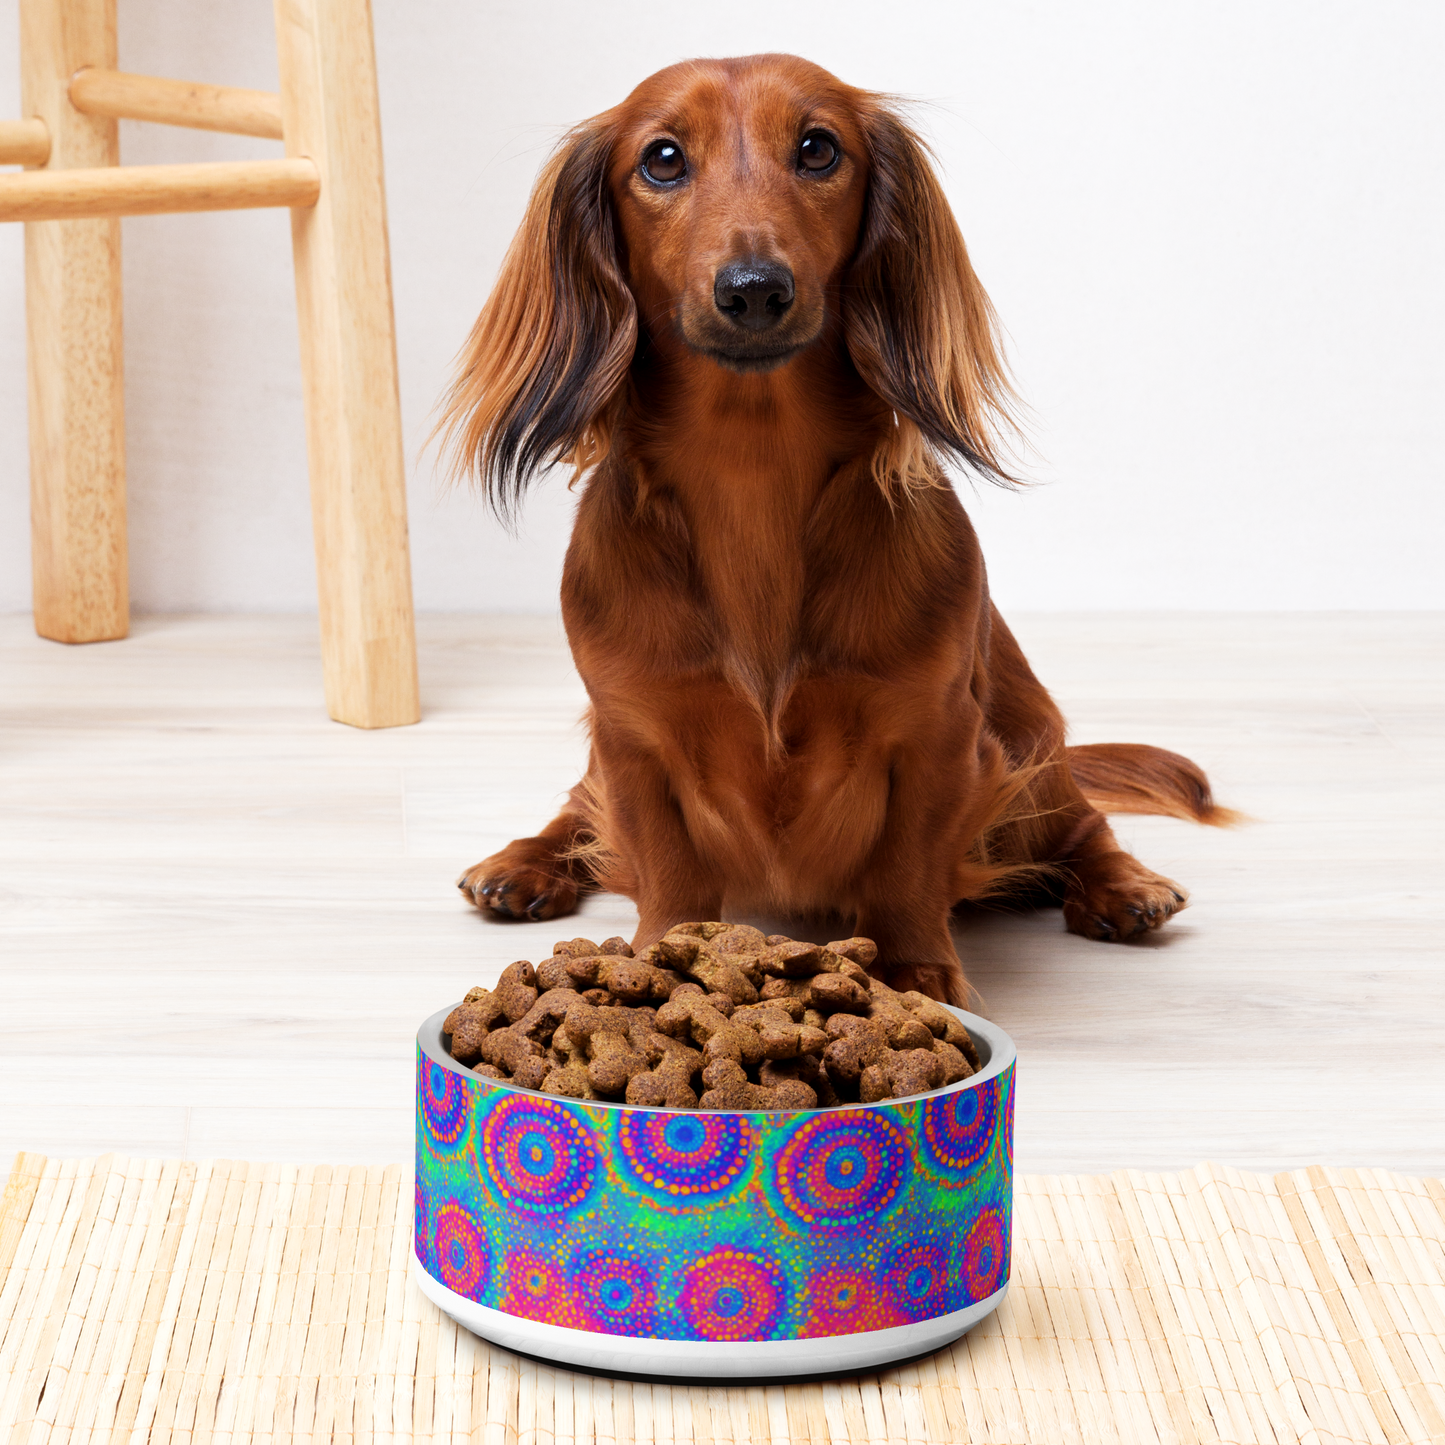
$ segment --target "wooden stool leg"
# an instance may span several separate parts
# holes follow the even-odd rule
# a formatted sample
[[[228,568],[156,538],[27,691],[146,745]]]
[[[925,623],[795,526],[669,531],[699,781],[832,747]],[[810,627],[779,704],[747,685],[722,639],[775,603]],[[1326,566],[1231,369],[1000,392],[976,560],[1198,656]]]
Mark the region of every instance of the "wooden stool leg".
[[[35,628],[44,637],[73,644],[124,637],[128,630],[120,252],[120,222],[114,218],[26,223],[26,278]],[[43,118],[51,137],[51,169],[118,165],[117,123],[112,119],[83,115],[69,105],[69,78],[82,66],[116,67],[115,0],[20,0],[23,113]]]
[[[327,702],[332,718],[366,728],[413,723],[419,715],[406,514],[405,483],[372,27],[368,0],[275,0],[286,153],[310,158],[321,171],[321,197],[314,207],[291,212]]]

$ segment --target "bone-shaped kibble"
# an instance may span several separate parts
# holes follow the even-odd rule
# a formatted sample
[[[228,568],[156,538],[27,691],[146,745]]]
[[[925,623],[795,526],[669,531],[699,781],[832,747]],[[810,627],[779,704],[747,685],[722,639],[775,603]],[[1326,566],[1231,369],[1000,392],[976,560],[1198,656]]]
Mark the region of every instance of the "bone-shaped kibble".
[[[670,969],[700,983],[710,992],[724,993],[736,1003],[757,1002],[758,990],[736,962],[712,953],[704,942],[694,937],[670,935],[643,951],[640,957],[655,966]]]
[[[565,1065],[553,1068],[542,1081],[541,1091],[549,1094],[580,1099],[593,1099],[598,1097],[589,1080],[587,1067],[585,1063],[574,1060]]]
[[[513,1025],[517,1031],[544,1044],[549,1043],[557,1030],[564,1021],[568,1010],[572,1004],[581,1002],[580,995],[571,989],[558,988],[541,993],[529,1011]]]
[[[703,1072],[703,1082],[707,1087],[700,1100],[701,1107],[708,1109],[738,1109],[755,1110],[778,1109],[809,1109],[816,1106],[817,1096],[813,1089],[798,1080],[785,1080],[774,1087],[755,1085],[749,1081],[742,1066],[729,1058],[712,1062]]]
[[[765,1059],[779,1059],[795,1057],[801,1054],[820,1054],[828,1043],[827,1035],[820,1029],[812,1028],[792,1019],[782,1009],[764,1004],[740,1007],[733,1015],[733,1022],[743,1024],[756,1032],[761,1042]]]
[[[688,1038],[702,1046],[705,1059],[729,1058],[754,1067],[762,1061],[764,1054],[760,1038],[753,1030],[734,1023],[705,1000],[693,995],[684,995],[672,999],[657,1012],[656,1025],[658,1031],[676,1038]]]
[[[483,1040],[490,1031],[505,1019],[500,1002],[487,991],[473,989],[467,1000],[451,1012],[443,1023],[442,1032],[451,1036],[450,1049],[453,1057],[464,1063],[469,1063],[480,1057]]]
[[[804,1054],[794,1058],[764,1061],[759,1070],[759,1083],[766,1087],[775,1088],[789,1081],[801,1082],[814,1090],[819,1107],[831,1107],[839,1102],[836,1091],[818,1055]]]
[[[514,1022],[525,1016],[535,1002],[538,995],[536,973],[531,962],[523,960],[511,964],[503,970],[493,992],[507,1018]]]
[[[933,1053],[942,1060],[944,1073],[941,1086],[947,1086],[972,1076],[976,1072],[960,1049],[943,1039],[935,1039],[932,1048]]]
[[[770,947],[759,956],[759,966],[765,974],[775,977],[799,978],[838,972],[842,960],[822,946],[803,942],[788,942]]]
[[[565,940],[557,942],[553,948],[553,956],[571,956],[576,957],[596,955],[601,951],[598,945],[587,939],[580,937],[569,941]]]
[[[942,1060],[930,1050],[914,1049],[900,1052],[888,1051],[883,1059],[866,1067],[860,1078],[859,1098],[861,1102],[869,1103],[891,1098],[903,1098],[932,1091],[941,1085],[944,1071]]]
[[[700,1071],[701,1055],[692,1050],[679,1046],[670,1050],[664,1050],[651,1069],[635,1074],[628,1082],[625,1095],[627,1103],[650,1107],[692,1108],[697,1106],[698,1096],[693,1087],[693,1082]]]
[[[871,939],[856,937],[850,939],[831,942],[826,945],[827,950],[841,958],[849,959],[866,970],[877,960],[877,946]]]
[[[871,995],[853,979],[839,973],[817,975],[811,980],[808,1001],[810,1005],[826,1015],[842,1012],[858,1015],[866,1014],[870,1008]]]
[[[524,1059],[543,1056],[542,1046],[534,1040],[527,1038],[512,1027],[491,1031],[482,1042],[481,1055],[485,1062],[502,1068],[514,1076]]]

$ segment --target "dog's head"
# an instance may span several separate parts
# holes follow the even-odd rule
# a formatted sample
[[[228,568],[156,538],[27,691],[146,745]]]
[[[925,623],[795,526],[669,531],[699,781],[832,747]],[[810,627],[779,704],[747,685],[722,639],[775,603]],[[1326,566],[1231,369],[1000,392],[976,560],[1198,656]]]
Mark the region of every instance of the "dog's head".
[[[643,82],[623,104],[570,132],[539,178],[525,218],[467,346],[441,421],[463,470],[475,470],[504,514],[538,470],[562,459],[584,469],[607,453],[641,341],[651,365],[718,367],[729,373],[773,373],[814,348],[830,348],[839,366],[852,367],[892,410],[896,424],[880,441],[873,471],[883,485],[927,477],[948,454],[993,479],[1005,477],[993,435],[1009,399],[990,306],[922,144],[887,98],[852,88],[796,56],[767,55],[676,64]]]

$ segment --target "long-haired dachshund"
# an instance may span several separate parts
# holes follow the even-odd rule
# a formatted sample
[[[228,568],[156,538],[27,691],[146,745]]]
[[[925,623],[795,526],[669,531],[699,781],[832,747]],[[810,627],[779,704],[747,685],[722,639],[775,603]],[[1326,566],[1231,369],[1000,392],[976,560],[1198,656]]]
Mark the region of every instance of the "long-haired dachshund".
[[[468,341],[442,420],[462,469],[475,471],[505,516],[537,472],[562,460],[586,477],[564,569],[561,606],[574,658],[591,700],[590,767],[558,818],[467,871],[458,885],[478,907],[502,918],[546,919],[572,911],[582,890],[608,887],[636,900],[639,948],[678,922],[741,914],[842,915],[880,947],[876,970],[894,984],[962,1003],[966,986],[948,933],[952,905],[1010,889],[1051,892],[1072,931],[1118,941],[1155,929],[1186,904],[1185,891],[1120,849],[1101,809],[1226,822],[1197,766],[1173,753],[1138,745],[1065,746],[1065,722],[990,601],[979,543],[943,468],[950,460],[994,481],[1009,481],[996,435],[1011,402],[991,308],[922,145],[891,104],[793,56],[767,55],[676,64],[642,83],[623,104],[574,129],[543,171],[496,285]]]

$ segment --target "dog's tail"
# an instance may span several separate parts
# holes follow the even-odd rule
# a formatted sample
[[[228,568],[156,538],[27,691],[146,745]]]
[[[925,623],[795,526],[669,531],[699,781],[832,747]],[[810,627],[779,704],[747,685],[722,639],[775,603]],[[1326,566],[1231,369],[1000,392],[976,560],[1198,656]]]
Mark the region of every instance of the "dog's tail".
[[[1138,744],[1095,744],[1067,748],[1064,753],[1072,776],[1088,802],[1103,813],[1166,815],[1217,827],[1235,826],[1247,820],[1244,815],[1215,803],[1206,773],[1190,760],[1169,750]]]

